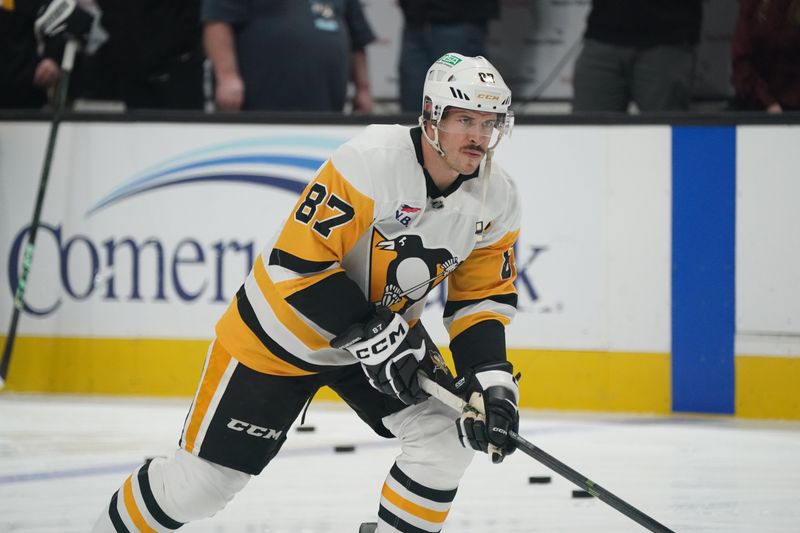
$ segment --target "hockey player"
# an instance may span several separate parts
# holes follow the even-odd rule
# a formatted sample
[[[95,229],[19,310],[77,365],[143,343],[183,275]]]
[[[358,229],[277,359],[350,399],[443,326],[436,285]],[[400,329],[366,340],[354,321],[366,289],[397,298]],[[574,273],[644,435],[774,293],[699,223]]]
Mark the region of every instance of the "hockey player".
[[[515,450],[506,433],[518,426],[518,388],[506,358],[504,329],[514,316],[516,307],[514,247],[519,231],[520,208],[514,183],[491,159],[495,146],[512,128],[511,93],[497,70],[485,59],[450,53],[437,60],[427,72],[419,127],[374,125],[340,147],[322,167],[303,193],[280,231],[265,247],[218,325],[174,457],[153,459],[135,471],[113,495],[93,531],[168,531],[216,513],[277,455],[302,407],[320,386],[329,385],[379,436],[400,438],[400,451],[381,491],[376,525],[362,524],[362,531],[395,532],[440,532],[462,476],[477,449],[487,453],[496,464]],[[481,392],[486,416],[459,416],[421,390],[415,373],[422,368],[437,376],[430,358],[437,355],[419,320],[428,293],[447,278],[447,298],[444,319],[465,399]]]

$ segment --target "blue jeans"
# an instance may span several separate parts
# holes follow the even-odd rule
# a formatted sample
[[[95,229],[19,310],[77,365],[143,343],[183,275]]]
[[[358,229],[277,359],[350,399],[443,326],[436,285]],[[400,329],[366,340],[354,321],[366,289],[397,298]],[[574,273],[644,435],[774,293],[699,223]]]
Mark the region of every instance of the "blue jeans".
[[[402,111],[421,111],[422,106],[424,79],[428,69],[435,60],[449,52],[455,52],[470,56],[485,55],[485,48],[487,33],[487,25],[482,23],[459,23],[447,24],[430,23],[419,25],[406,24],[403,28],[399,69],[400,100]]]

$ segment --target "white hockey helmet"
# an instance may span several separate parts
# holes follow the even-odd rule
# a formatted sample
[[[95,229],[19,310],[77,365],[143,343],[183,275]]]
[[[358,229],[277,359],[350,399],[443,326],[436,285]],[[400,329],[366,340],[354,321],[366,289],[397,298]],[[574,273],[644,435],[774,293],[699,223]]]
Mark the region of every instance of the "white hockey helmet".
[[[498,113],[498,136],[492,144],[495,145],[503,134],[508,134],[513,126],[513,113],[509,109],[511,102],[511,91],[496,68],[482,56],[471,57],[455,53],[447,53],[436,61],[429,69],[426,75],[423,90],[422,114],[420,118],[420,125],[429,120],[435,131],[447,108],[454,107],[476,111]],[[441,150],[438,144],[438,131],[434,140],[429,140],[441,154]]]

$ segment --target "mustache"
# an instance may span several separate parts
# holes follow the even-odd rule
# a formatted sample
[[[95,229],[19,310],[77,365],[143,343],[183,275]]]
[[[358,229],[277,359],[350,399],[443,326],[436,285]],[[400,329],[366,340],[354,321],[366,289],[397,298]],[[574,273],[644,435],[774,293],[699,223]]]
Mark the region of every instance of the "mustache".
[[[486,150],[481,146],[472,144],[474,145],[467,145],[462,147],[462,150],[468,150],[477,151],[483,154],[485,154]]]

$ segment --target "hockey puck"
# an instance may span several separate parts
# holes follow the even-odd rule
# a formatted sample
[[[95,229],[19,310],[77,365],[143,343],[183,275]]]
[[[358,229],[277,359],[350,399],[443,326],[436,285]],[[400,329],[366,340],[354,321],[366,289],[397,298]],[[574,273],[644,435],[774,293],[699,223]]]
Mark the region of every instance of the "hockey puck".
[[[573,490],[572,493],[572,498],[590,498],[594,497],[592,494],[586,491],[582,490]]]
[[[528,480],[529,484],[546,484],[551,482],[552,481],[551,476],[530,476]]]
[[[337,453],[351,453],[355,451],[355,446],[351,445],[338,445],[334,447],[334,452]]]
[[[315,427],[310,425],[301,425],[296,428],[297,433],[298,432],[313,432],[315,431]]]

